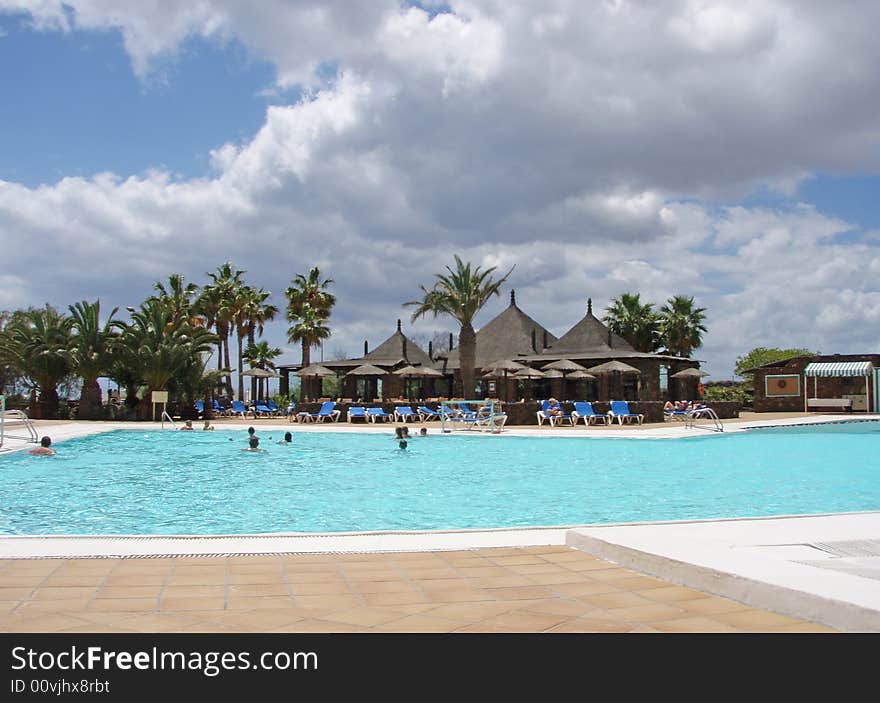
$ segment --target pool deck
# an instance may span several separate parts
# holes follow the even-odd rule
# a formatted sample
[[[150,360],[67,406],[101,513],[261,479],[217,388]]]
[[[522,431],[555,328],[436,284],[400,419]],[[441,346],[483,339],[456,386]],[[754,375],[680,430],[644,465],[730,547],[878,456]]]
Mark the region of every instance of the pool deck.
[[[614,631],[637,632],[690,631],[880,631],[880,511],[829,515],[515,529],[372,533],[209,536],[12,536],[0,538],[0,629],[50,631],[106,626],[122,631],[147,631],[131,625],[171,623],[174,631],[264,630],[269,608],[297,611],[288,631]],[[632,428],[505,428],[505,435],[537,435],[668,438],[707,434],[705,430],[688,430],[679,422]],[[880,416],[764,414],[725,422],[725,432],[761,426],[876,419]],[[260,430],[391,432],[390,427],[216,420],[217,428],[257,426]],[[118,428],[132,429],[132,423],[39,423],[40,429],[57,441]],[[236,573],[265,573],[253,584],[272,587],[236,590]],[[136,576],[147,578],[144,588],[114,590]],[[355,575],[361,569],[376,576],[364,590]],[[173,605],[185,595],[189,610],[164,610],[166,601]],[[195,581],[177,583],[175,574],[202,573]],[[169,595],[168,587],[193,586],[182,596]],[[310,570],[323,576],[302,579]],[[235,603],[253,615],[249,620]]]

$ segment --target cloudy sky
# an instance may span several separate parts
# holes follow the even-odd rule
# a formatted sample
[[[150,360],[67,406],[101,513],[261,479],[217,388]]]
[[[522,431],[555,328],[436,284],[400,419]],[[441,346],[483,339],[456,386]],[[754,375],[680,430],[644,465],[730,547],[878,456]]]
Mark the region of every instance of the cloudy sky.
[[[503,296],[489,304],[477,322],[483,324],[505,307],[510,286],[525,311],[560,336],[584,314],[588,296],[601,312],[610,298],[629,290],[658,305],[674,294],[692,295],[708,311],[706,345],[696,353],[716,380],[732,378],[734,359],[754,346],[804,346],[830,354],[880,351],[880,83],[880,4],[874,2],[641,0],[465,0],[458,2],[224,0],[124,2],[104,0],[0,0],[0,309],[99,298],[105,306],[136,305],[151,292],[152,283],[175,271],[200,284],[226,259],[247,270],[246,280],[272,291],[279,307],[291,277],[316,265],[333,280],[338,302],[325,355],[356,355],[390,335],[399,316],[414,336],[455,328],[443,318],[410,325],[402,305],[457,255],[476,264],[514,270]],[[281,321],[268,327],[268,340],[286,349],[285,362],[298,360]]]

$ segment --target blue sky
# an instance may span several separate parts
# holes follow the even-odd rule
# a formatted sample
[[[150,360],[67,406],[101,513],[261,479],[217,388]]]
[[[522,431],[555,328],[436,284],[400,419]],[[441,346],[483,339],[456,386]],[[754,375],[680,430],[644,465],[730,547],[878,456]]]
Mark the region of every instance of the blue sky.
[[[279,303],[290,278],[316,265],[336,282],[337,306],[327,355],[350,355],[381,342],[408,313],[401,306],[457,254],[482,266],[516,267],[510,281],[521,307],[559,336],[579,320],[588,296],[600,312],[613,296],[632,290],[660,306],[672,294],[691,294],[709,313],[709,332],[698,355],[716,379],[730,378],[735,358],[755,346],[799,346],[850,353],[880,350],[880,150],[878,50],[869,7],[844,3],[831,9],[779,0],[766,3],[619,2],[577,6],[558,0],[542,4],[307,0],[245,8],[229,0],[188,5],[0,0],[0,241],[9,255],[1,280],[0,308],[101,297],[108,305],[138,304],[156,281],[175,271],[198,283],[227,258],[248,271]],[[455,328],[443,318],[408,325],[410,334],[424,338]],[[279,321],[266,329],[270,342],[285,348],[285,362],[299,358]],[[476,320],[481,325],[506,306],[507,289]]]

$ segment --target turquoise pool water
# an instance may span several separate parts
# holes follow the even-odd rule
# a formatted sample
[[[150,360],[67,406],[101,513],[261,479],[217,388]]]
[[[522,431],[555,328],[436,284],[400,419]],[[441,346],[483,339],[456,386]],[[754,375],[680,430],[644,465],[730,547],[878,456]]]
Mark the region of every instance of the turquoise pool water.
[[[18,453],[0,458],[0,534],[203,534],[507,527],[841,512],[880,509],[880,422],[863,422],[798,429],[772,429],[686,439],[536,438],[497,436],[432,435],[410,440],[408,449],[401,452],[391,434],[296,432],[293,446],[278,446],[281,432],[260,432],[267,454],[241,452],[246,443],[244,430],[212,433],[126,430],[57,443],[58,456],[36,457]]]

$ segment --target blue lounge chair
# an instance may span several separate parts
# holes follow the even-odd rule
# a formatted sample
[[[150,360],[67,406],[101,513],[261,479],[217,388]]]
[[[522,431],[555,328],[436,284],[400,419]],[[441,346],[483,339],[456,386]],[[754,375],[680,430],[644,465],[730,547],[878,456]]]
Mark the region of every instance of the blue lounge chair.
[[[683,421],[687,418],[689,414],[687,409],[681,408],[675,408],[673,409],[664,409],[664,421],[666,419]]]
[[[542,425],[544,420],[548,421],[551,427],[552,427],[561,422],[567,422],[571,425],[574,425],[574,420],[571,414],[562,412],[552,415],[548,413],[550,406],[550,401],[549,400],[543,400],[541,410],[537,411],[538,422],[539,426]],[[561,411],[561,403],[559,407]]]
[[[335,401],[325,401],[322,405],[318,412],[310,414],[310,420],[317,422],[321,422],[325,420],[330,420],[336,423],[342,411],[335,409],[336,404]]]
[[[627,401],[620,400],[622,401],[611,401],[612,423],[614,418],[617,418],[620,425],[624,424],[624,422],[637,422],[638,424],[642,424],[644,415],[631,412]]]
[[[223,408],[220,404],[217,399],[213,399],[212,402],[213,411],[218,414],[223,415],[227,415],[230,409],[226,408]]]
[[[573,424],[577,424],[579,420],[583,419],[585,425],[600,424],[608,424],[608,417],[603,414],[596,413],[593,408],[591,402],[582,401],[580,402],[575,402],[575,408],[572,414],[573,420]]]
[[[349,422],[351,422],[356,419],[362,419],[365,423],[369,421],[366,410],[363,406],[353,406],[348,408],[347,414],[347,418]]]
[[[231,404],[231,410],[234,415],[241,415],[242,418],[246,418],[249,411],[242,401],[238,400],[233,400]]]
[[[439,420],[441,414],[425,406],[421,405],[417,407],[417,411],[419,415],[420,421],[425,422],[425,421],[434,419]]]
[[[271,411],[273,415],[279,416],[285,413],[281,410],[274,401],[270,399],[265,402],[266,407]]]
[[[204,402],[205,401],[199,400],[194,403],[194,405],[196,410],[199,415],[203,415],[205,411]]]
[[[387,413],[380,407],[368,407],[366,411],[370,421],[374,423],[378,420],[386,421],[390,421],[394,418],[393,414]]]
[[[260,416],[273,416],[274,412],[261,400],[257,400],[254,404],[252,410],[255,417]]]
[[[393,414],[394,414],[395,421],[405,421],[409,418],[415,421],[419,418],[418,414],[412,410],[411,406],[396,406]]]

